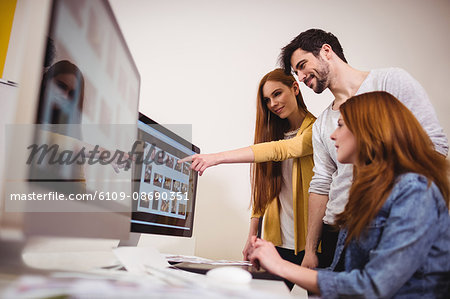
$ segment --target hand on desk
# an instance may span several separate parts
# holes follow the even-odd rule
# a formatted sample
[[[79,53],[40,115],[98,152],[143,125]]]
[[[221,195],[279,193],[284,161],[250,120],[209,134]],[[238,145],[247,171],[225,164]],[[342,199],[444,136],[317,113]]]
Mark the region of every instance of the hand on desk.
[[[253,250],[253,245],[256,240],[256,237],[254,236],[250,236],[245,244],[244,248],[242,252],[243,256],[243,260],[249,261],[249,256],[250,254]]]
[[[252,240],[254,240],[251,252],[250,251],[249,256],[250,262],[254,265],[259,265],[266,270],[274,274],[279,275],[282,266],[284,261],[280,256],[277,251],[274,245],[270,242],[261,239],[257,239],[254,235]]]

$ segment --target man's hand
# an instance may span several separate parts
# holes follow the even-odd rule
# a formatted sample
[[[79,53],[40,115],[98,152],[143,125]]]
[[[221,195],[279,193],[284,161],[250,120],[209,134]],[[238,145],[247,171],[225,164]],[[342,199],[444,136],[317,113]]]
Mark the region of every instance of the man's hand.
[[[315,252],[307,251],[305,251],[305,255],[302,261],[301,266],[312,269],[317,268],[319,264],[318,259],[318,258]]]
[[[318,267],[318,258],[316,254],[322,231],[323,224],[322,220],[325,214],[327,202],[328,202],[328,195],[323,195],[314,193],[310,193],[308,211],[308,224],[306,241],[305,250],[305,255],[302,262],[301,266],[312,269]],[[324,249],[322,246],[322,250]]]

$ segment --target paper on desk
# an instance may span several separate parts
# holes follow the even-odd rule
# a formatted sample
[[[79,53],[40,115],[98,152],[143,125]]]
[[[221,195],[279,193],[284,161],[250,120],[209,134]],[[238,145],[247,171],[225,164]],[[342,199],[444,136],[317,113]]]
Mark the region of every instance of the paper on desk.
[[[216,260],[209,263],[212,265],[227,265],[244,266],[252,266],[252,263],[248,261],[243,261],[225,260]]]
[[[166,254],[164,255],[167,261],[172,262],[179,263],[183,262],[198,263],[207,263],[212,262],[212,260],[200,257],[195,256],[183,255],[178,255]]]
[[[166,268],[170,266],[164,257],[159,253],[157,249],[150,247],[144,247],[124,246],[114,249],[113,251],[117,258],[130,273],[139,274],[143,274],[147,273],[145,265],[151,266],[153,268],[162,269]]]
[[[252,266],[252,264],[248,261],[223,260],[213,260],[195,256],[179,255],[172,255],[166,254],[165,257],[169,262],[176,262],[178,263],[185,262],[202,264],[217,265],[227,265],[248,266]]]

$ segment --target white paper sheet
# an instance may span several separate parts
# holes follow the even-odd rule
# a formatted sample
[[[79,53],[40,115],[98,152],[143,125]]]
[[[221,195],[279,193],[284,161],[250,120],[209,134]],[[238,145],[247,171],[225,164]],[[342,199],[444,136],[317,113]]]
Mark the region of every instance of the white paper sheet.
[[[164,269],[170,267],[170,264],[166,260],[163,255],[160,254],[157,249],[150,247],[143,247],[126,246],[122,247],[119,247],[113,250],[113,251],[117,258],[122,264],[128,272],[136,274],[144,274],[148,273],[148,272],[145,266],[147,265],[153,267],[151,268]]]

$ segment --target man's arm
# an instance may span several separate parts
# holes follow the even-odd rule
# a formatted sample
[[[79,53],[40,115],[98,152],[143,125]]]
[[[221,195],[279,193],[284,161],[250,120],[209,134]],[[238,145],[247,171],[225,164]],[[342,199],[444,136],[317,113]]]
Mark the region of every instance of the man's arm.
[[[308,223],[305,250],[305,255],[302,262],[302,266],[309,268],[316,268],[318,265],[318,259],[316,253],[322,231],[323,222],[323,217],[325,216],[326,206],[329,199],[328,195],[332,181],[332,177],[337,168],[326,145],[326,140],[330,140],[329,136],[323,137],[321,131],[327,128],[325,120],[329,117],[325,112],[318,119],[313,126],[313,134],[312,138],[314,153],[314,175],[310,183],[308,209]],[[325,141],[323,138],[327,138]]]
[[[303,260],[301,266],[309,268],[314,268],[318,267],[318,259],[316,253],[317,248],[319,243],[323,224],[322,220],[325,214],[327,202],[328,202],[328,195],[323,195],[314,193],[310,193],[309,199],[308,210],[308,224],[306,241],[305,250],[305,255]]]

